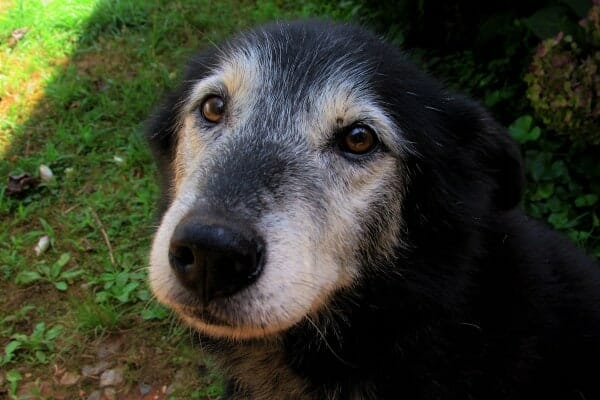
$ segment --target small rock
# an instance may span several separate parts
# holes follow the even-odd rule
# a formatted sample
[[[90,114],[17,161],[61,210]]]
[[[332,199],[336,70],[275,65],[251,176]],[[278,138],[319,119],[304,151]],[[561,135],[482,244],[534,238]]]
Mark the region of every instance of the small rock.
[[[176,382],[184,382],[186,377],[186,370],[182,369],[180,369],[175,373],[173,381],[174,380]]]
[[[176,390],[178,387],[179,386],[175,383],[173,383],[166,387],[166,390],[163,390],[164,393],[168,396],[169,396],[173,395]]]
[[[87,398],[87,400],[101,400],[102,392],[98,390],[91,392],[90,394]]]
[[[18,42],[23,38],[28,31],[28,28],[24,27],[16,29],[12,32],[7,42],[8,46],[12,48],[15,47]]]
[[[81,371],[83,376],[93,376],[98,375],[103,372],[111,366],[111,363],[107,361],[100,361],[100,362],[94,365],[85,365],[82,369]]]
[[[116,389],[112,387],[109,387],[104,389],[104,398],[108,400],[116,400],[117,398],[117,396]]]
[[[59,385],[67,386],[71,386],[75,384],[79,381],[80,377],[78,374],[70,372],[67,371],[67,372],[63,374],[59,382],[61,384]]]
[[[54,175],[51,169],[47,166],[43,164],[39,166],[39,170],[40,178],[43,182],[49,182],[53,179]]]
[[[109,358],[113,355],[118,353],[120,349],[122,344],[121,340],[117,339],[110,342],[104,343],[99,346],[97,353],[98,358],[103,359]]]
[[[45,252],[49,247],[50,243],[50,241],[49,237],[45,235],[40,238],[34,249],[35,254],[38,256]]]
[[[140,383],[139,388],[139,389],[141,396],[144,396],[150,392],[152,388],[152,386],[144,383]]]
[[[122,383],[124,379],[123,374],[123,370],[120,368],[113,368],[115,369],[110,369],[103,372],[100,377],[100,387],[114,386],[118,385]]]

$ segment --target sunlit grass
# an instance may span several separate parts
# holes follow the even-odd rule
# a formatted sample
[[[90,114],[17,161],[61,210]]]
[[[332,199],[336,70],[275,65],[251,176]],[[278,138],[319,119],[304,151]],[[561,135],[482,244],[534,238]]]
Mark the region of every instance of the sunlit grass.
[[[0,358],[0,369],[8,371],[17,388],[26,380],[53,380],[49,362],[74,371],[94,357],[94,345],[106,337],[116,334],[127,338],[124,351],[134,354],[136,369],[128,369],[129,380],[136,381],[148,374],[167,381],[175,371],[201,358],[200,351],[190,343],[187,329],[174,329],[167,312],[155,303],[146,284],[146,259],[155,221],[154,212],[157,189],[154,180],[154,168],[141,134],[143,122],[164,92],[176,82],[186,58],[199,48],[210,46],[237,31],[268,20],[316,15],[345,18],[348,11],[315,1],[302,4],[286,0],[248,1],[87,0],[59,1],[20,0],[0,3],[0,178],[4,183],[10,173],[27,172],[37,176],[41,163],[51,167],[55,178],[18,198],[4,196],[5,185],[0,186],[0,313],[0,354],[11,349],[11,360]],[[46,351],[37,358],[14,344],[15,338],[29,338],[41,322],[49,330],[59,325],[66,334],[44,339],[41,349],[63,349],[56,352]],[[183,394],[212,398],[220,393],[220,378],[213,374],[190,381]],[[164,356],[148,360],[137,351],[138,346],[165,346]],[[50,249],[38,257],[32,250],[42,235],[50,236]],[[19,40],[11,39],[21,27],[27,31]],[[69,260],[55,273],[52,268],[61,260]],[[95,383],[85,381],[84,390],[93,389]],[[151,370],[142,368],[146,362],[151,364]]]
[[[19,124],[23,122],[38,104],[42,97],[44,88],[60,69],[75,48],[86,24],[86,20],[94,10],[95,1],[49,1],[21,0],[12,2],[0,16],[0,37],[2,41],[0,49],[0,157],[4,155],[10,142],[20,130]],[[21,30],[22,37],[18,38]]]

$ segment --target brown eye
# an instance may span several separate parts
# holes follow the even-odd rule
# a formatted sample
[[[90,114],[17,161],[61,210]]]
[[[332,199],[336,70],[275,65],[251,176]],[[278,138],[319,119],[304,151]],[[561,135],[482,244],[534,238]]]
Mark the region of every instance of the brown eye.
[[[212,123],[218,123],[222,118],[224,114],[225,110],[225,102],[221,97],[217,96],[211,96],[204,100],[200,107],[201,113],[204,119]]]
[[[378,141],[376,135],[370,128],[360,125],[356,125],[349,128],[344,134],[341,139],[340,146],[342,150],[348,153],[359,155],[368,153],[370,151],[377,145]]]

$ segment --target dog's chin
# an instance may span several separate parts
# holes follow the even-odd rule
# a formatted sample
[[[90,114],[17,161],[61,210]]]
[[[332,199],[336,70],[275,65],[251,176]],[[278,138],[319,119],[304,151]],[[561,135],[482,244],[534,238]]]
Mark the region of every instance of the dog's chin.
[[[217,316],[209,312],[188,307],[174,306],[172,306],[183,321],[190,326],[203,334],[217,338],[223,338],[233,340],[247,340],[267,338],[274,338],[294,325],[299,321],[289,321],[274,323],[267,323],[259,325],[248,323],[232,322],[232,319],[225,317],[221,315]]]

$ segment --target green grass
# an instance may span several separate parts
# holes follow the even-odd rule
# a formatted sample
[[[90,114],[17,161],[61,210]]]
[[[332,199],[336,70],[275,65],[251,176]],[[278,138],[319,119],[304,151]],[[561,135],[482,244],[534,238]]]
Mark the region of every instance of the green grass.
[[[19,398],[37,391],[39,396],[53,398],[53,392],[44,394],[44,382],[53,383],[54,366],[79,373],[83,364],[93,362],[97,350],[104,342],[117,339],[124,343],[116,362],[126,365],[128,383],[122,391],[135,391],[137,383],[150,381],[168,384],[177,370],[192,367],[202,356],[189,339],[187,328],[180,327],[165,309],[155,303],[146,284],[146,260],[154,224],[154,204],[157,194],[154,168],[141,133],[143,122],[164,92],[176,82],[185,59],[197,49],[207,47],[241,29],[268,20],[316,15],[347,19],[353,10],[325,5],[316,0],[303,5],[288,1],[176,1],[96,0],[48,1],[20,0],[0,5],[0,176],[5,180],[10,173],[27,172],[37,176],[40,164],[49,165],[55,177],[20,198],[5,197],[3,184],[0,195],[0,312],[0,365],[4,383],[0,390],[6,390],[10,397]],[[172,398],[215,398],[221,391],[221,379],[212,371],[204,376],[191,375],[188,386],[176,388]],[[76,386],[52,388],[70,398],[96,389],[97,381],[82,379]],[[43,235],[50,237],[50,248],[38,257],[32,250]],[[19,28],[28,29],[18,42],[8,38]],[[22,394],[27,385],[35,388]]]

